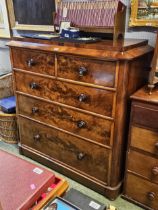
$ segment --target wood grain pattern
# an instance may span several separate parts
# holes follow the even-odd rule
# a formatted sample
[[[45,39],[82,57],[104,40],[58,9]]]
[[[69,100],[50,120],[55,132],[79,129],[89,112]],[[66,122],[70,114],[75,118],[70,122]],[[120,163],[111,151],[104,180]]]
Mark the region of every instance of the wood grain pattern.
[[[37,73],[43,74],[50,75],[54,76],[55,72],[55,66],[54,68],[55,61],[55,57],[53,53],[46,53],[35,51],[29,50],[13,49],[12,51],[12,55],[13,67],[19,69],[21,69]]]
[[[127,195],[140,203],[144,204],[146,207],[147,208],[152,208],[153,210],[157,210],[158,208],[158,189],[157,184],[152,183],[146,180],[140,178],[131,174],[128,174],[127,179],[125,195]],[[152,195],[153,193],[153,197],[152,199]]]
[[[139,152],[133,151],[135,150],[130,150],[128,153],[128,170],[133,172],[137,174],[142,176],[144,178],[148,179],[150,181],[154,182],[158,184],[158,162],[157,158],[156,158],[149,156],[146,155]],[[143,164],[146,163],[148,164]]]
[[[104,145],[111,145],[111,127],[113,123],[112,121],[105,120],[98,117],[95,117],[89,114],[86,114],[57,105],[39,100],[33,98],[20,95],[18,95],[17,100],[17,102],[19,106],[18,113],[32,118],[51,125],[71,132],[82,137],[84,137]],[[79,127],[81,121],[85,122],[85,126],[81,127]]]
[[[112,114],[113,104],[114,93],[109,91],[99,89],[95,88],[86,87],[58,81],[53,79],[44,78],[39,76],[33,77],[32,75],[20,73],[19,74],[16,70],[15,74],[16,86],[16,90],[33,95],[37,96],[54,101],[72,106],[90,111],[111,117]],[[87,96],[87,100],[85,102],[81,102],[79,101],[79,97],[81,94],[85,94]],[[39,87],[40,88],[32,89],[30,88],[30,84],[35,83],[36,83]],[[17,81],[22,81],[20,82]]]
[[[72,57],[66,56],[59,56],[61,55],[57,56],[58,68],[58,77],[61,77],[67,79],[75,80],[88,83],[91,83],[102,86],[113,87],[115,86],[115,76],[116,66],[116,62],[108,62],[97,60],[93,60],[87,59],[83,57],[79,57],[71,56]],[[85,72],[82,73],[83,69]]]
[[[104,148],[87,142],[78,138],[73,137],[69,135],[58,131],[54,129],[51,129],[46,126],[43,126],[32,121],[27,120],[20,117],[19,123],[20,121],[21,137],[21,143],[26,145],[39,151],[49,156],[50,157],[55,159],[74,168],[78,170],[82,173],[86,173],[95,178],[104,182],[107,182],[108,171],[110,155],[110,151]],[[39,135],[38,140],[34,137]]]
[[[146,129],[147,128],[142,128],[134,126],[132,126],[131,135],[131,146],[148,152],[153,154],[158,155],[158,150],[155,146],[157,142],[158,144],[158,132]]]

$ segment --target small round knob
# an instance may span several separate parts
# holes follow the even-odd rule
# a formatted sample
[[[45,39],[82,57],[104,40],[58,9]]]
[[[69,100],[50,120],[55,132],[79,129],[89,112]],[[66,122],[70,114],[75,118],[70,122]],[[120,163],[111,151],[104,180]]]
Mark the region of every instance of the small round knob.
[[[41,137],[39,134],[36,134],[34,137],[35,142],[36,141],[39,141]]]
[[[38,112],[39,110],[39,108],[37,107],[33,107],[32,110],[33,115],[34,114]]]
[[[36,64],[34,60],[33,59],[29,59],[27,62],[27,64],[29,68],[35,65]]]
[[[156,176],[158,175],[158,167],[156,166],[152,168],[152,173],[155,177]]]
[[[31,83],[30,84],[30,88],[33,89],[39,89],[40,86],[38,86],[40,85],[34,82],[33,82]]]
[[[80,67],[79,70],[79,76],[81,76],[81,77],[86,75],[88,71],[87,70],[85,67]]]
[[[153,192],[149,192],[147,195],[148,199],[151,201],[153,201],[155,198],[155,193]]]
[[[79,102],[83,102],[87,100],[87,95],[85,94],[80,94],[78,97]]]
[[[83,160],[85,156],[85,153],[80,152],[77,156],[78,161],[79,160]]]
[[[85,128],[86,126],[86,122],[81,120],[77,122],[77,127],[80,128]]]
[[[158,141],[155,145],[155,147],[158,151]]]

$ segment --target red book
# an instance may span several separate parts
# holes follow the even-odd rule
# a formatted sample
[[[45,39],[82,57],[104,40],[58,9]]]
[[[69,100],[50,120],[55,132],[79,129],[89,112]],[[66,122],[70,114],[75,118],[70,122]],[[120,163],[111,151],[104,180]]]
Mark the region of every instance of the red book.
[[[43,168],[22,159],[16,156],[0,150],[0,203],[3,210],[28,210],[40,196],[41,194],[45,192],[50,185],[55,182],[55,175],[51,172]]]

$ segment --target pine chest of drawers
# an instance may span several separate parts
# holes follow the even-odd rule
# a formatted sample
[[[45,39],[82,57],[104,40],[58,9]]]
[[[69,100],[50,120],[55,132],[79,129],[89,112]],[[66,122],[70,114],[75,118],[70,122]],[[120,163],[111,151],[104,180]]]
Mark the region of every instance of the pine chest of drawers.
[[[132,97],[132,107],[130,128],[129,141],[129,145],[127,155],[127,164],[124,189],[124,197],[147,209],[158,210],[158,91],[157,87],[153,92],[150,96],[146,86],[135,93]]]
[[[19,126],[20,140],[19,145],[21,153],[30,157],[74,179],[99,192],[111,199],[115,199],[120,191],[122,182],[123,162],[127,120],[128,120],[127,105],[130,94],[137,90],[145,81],[145,75],[149,67],[150,59],[152,52],[152,48],[148,46],[146,41],[141,41],[135,40],[114,45],[111,41],[104,41],[96,44],[78,45],[68,43],[61,46],[56,43],[46,42],[38,43],[34,40],[24,41],[12,41],[8,44],[10,47],[12,64],[14,72],[14,83],[17,101],[17,113]]]

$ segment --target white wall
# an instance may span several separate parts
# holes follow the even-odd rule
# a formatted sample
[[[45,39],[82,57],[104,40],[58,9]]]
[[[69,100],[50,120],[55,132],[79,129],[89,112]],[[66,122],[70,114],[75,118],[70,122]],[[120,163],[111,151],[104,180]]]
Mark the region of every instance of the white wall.
[[[7,72],[11,71],[11,66],[10,61],[9,50],[7,46],[5,46],[8,41],[0,40],[0,75],[3,71],[4,73]]]

